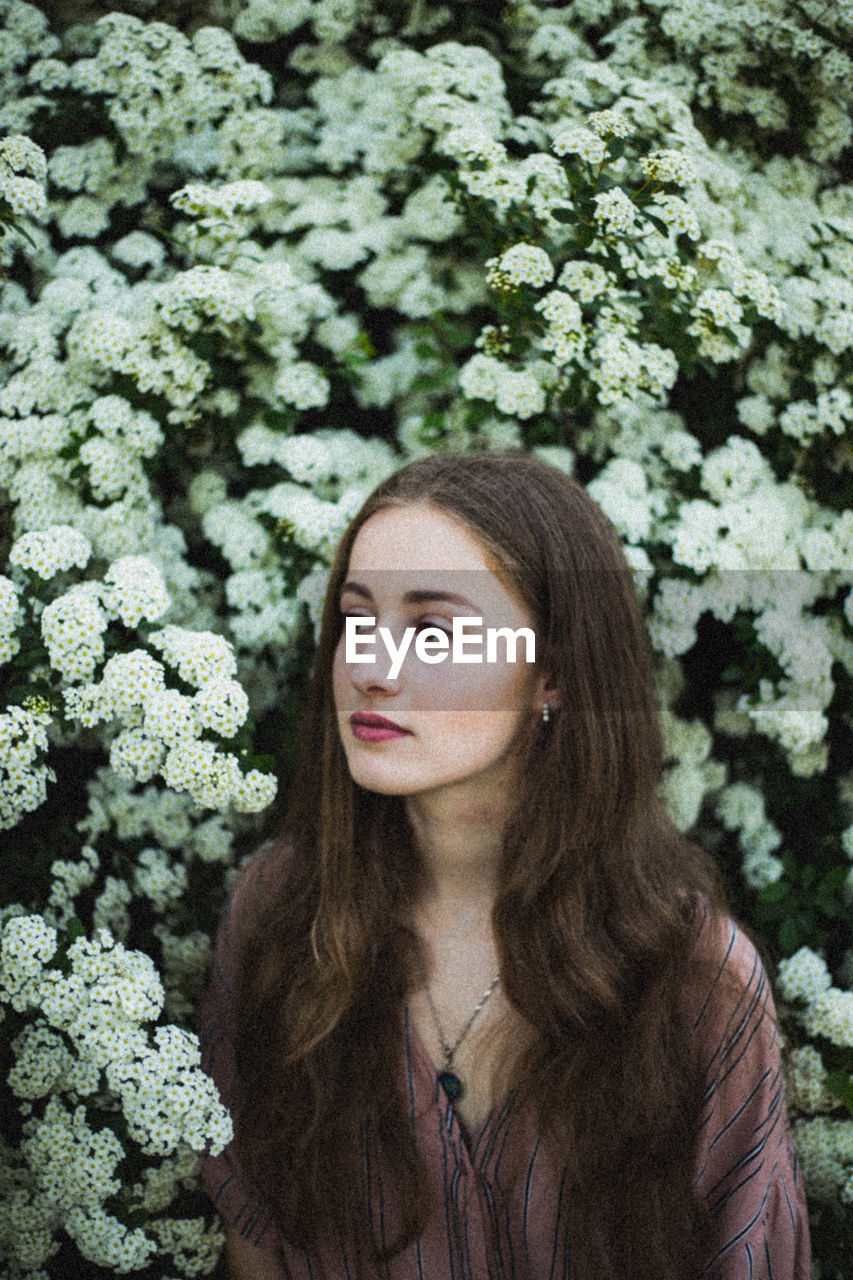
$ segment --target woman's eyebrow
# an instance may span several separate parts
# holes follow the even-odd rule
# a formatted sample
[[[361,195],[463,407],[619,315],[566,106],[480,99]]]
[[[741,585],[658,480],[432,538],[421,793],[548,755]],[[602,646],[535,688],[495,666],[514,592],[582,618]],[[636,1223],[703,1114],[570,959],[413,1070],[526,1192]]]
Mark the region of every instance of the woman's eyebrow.
[[[414,589],[405,593],[403,597],[404,604],[421,604],[429,602],[443,602],[476,609],[476,605],[466,597],[460,594],[437,589]],[[354,594],[366,600],[373,600],[372,595],[368,588],[356,582],[351,581],[344,584],[341,589],[341,595],[347,592]]]

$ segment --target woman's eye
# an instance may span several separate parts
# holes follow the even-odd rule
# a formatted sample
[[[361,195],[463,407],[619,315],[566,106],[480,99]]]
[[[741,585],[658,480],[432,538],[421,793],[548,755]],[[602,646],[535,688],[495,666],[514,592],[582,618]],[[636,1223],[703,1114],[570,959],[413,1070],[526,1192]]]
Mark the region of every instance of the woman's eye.
[[[417,632],[427,629],[441,631],[450,638],[452,635],[452,630],[447,624],[443,624],[439,622],[426,620],[421,620],[415,624]]]

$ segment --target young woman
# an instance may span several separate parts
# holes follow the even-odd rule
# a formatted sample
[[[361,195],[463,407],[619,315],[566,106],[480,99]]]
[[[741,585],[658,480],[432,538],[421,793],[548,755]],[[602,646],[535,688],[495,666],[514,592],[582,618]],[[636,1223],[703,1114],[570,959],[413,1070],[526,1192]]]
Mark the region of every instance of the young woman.
[[[301,774],[284,836],[258,854],[240,875],[220,930],[213,976],[202,1014],[204,1061],[234,1112],[238,1135],[223,1155],[206,1160],[205,1182],[226,1223],[229,1267],[236,1280],[383,1278],[387,1280],[699,1280],[808,1280],[809,1238],[804,1197],[784,1107],[778,1033],[767,979],[753,945],[728,917],[712,863],[665,818],[656,796],[662,751],[648,646],[630,575],[611,526],[577,483],[527,454],[439,455],[407,466],[379,486],[350,525],[333,564],[316,658]]]

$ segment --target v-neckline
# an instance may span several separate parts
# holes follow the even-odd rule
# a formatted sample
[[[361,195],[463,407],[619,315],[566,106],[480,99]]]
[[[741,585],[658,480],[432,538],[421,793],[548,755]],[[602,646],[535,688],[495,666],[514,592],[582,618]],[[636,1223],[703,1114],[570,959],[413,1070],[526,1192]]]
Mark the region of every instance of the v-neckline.
[[[414,1053],[427,1073],[434,1086],[434,1102],[441,1115],[443,1123],[450,1124],[460,1140],[460,1145],[472,1167],[477,1163],[476,1156],[497,1112],[503,1109],[506,1103],[494,1104],[479,1125],[469,1134],[451,1100],[438,1081],[439,1070],[433,1062],[422,1040],[412,1017],[408,1004],[404,1008],[404,1029]]]

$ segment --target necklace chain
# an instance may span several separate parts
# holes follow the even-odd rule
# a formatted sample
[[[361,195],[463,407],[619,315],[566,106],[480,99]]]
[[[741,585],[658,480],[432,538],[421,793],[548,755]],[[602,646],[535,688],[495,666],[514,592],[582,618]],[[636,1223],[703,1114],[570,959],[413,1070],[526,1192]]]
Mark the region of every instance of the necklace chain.
[[[491,996],[499,982],[500,978],[499,973],[494,978],[477,1003],[462,1030],[452,1045],[446,1041],[428,983],[425,983],[425,993],[445,1059],[446,1066],[448,1070],[452,1067],[454,1055],[468,1033],[477,1017]]]

